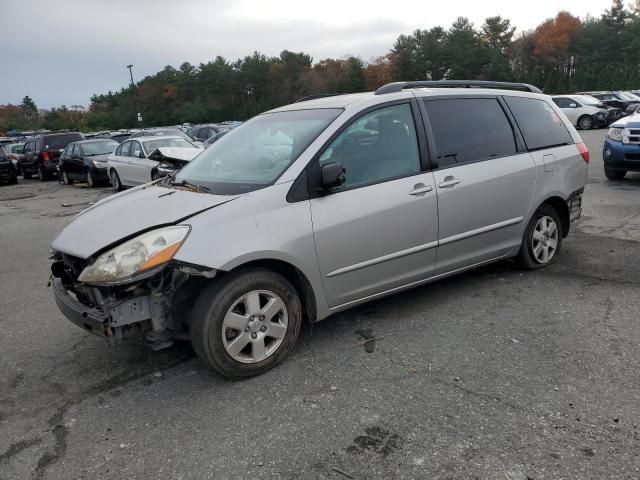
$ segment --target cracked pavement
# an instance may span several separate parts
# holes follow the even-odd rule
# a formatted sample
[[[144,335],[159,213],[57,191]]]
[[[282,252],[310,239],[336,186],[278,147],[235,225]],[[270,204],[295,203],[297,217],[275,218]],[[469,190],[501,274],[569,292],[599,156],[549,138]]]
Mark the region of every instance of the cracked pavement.
[[[187,343],[157,353],[131,344],[114,348],[76,328],[60,314],[47,287],[49,243],[71,216],[111,191],[21,180],[18,186],[0,186],[0,328],[0,479],[118,479],[369,478],[640,479],[640,224],[640,174],[613,183],[603,178],[601,155],[603,129],[582,133],[592,156],[582,218],[565,241],[560,259],[552,268],[524,273],[503,262],[380,300],[333,317],[303,330],[294,355],[270,373],[242,382],[223,381],[201,368]],[[365,330],[377,338],[375,351],[367,353],[357,332]]]

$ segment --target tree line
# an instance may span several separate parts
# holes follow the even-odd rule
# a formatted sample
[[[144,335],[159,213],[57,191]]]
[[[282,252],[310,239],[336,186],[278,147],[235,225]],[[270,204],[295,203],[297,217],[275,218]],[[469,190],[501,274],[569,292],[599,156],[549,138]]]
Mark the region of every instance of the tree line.
[[[0,130],[38,128],[92,130],[138,127],[137,112],[141,112],[145,126],[246,119],[260,112],[292,102],[306,95],[329,93],[347,93],[373,90],[387,82],[403,80],[480,79],[531,83],[550,93],[564,93],[577,91],[640,88],[640,0],[627,8],[621,0],[613,0],[611,7],[600,16],[581,19],[563,11],[531,30],[516,34],[510,20],[499,16],[488,17],[479,28],[461,16],[448,28],[439,26],[399,36],[388,53],[365,63],[359,57],[329,58],[315,62],[307,53],[284,50],[278,57],[269,57],[257,52],[236,61],[229,61],[221,56],[196,66],[186,62],[176,68],[167,65],[163,70],[119,91],[92,95],[88,109],[78,106],[53,108],[42,115],[29,96],[19,105],[0,106]]]

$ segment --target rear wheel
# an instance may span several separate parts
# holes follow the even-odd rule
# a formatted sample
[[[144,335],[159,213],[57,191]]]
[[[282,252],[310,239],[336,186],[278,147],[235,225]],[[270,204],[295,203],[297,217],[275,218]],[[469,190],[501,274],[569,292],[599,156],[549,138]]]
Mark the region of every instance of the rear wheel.
[[[42,182],[46,181],[47,177],[42,166],[40,164],[37,168],[37,173],[38,179]]]
[[[71,185],[73,184],[73,180],[69,177],[65,169],[62,172],[62,178],[64,185]]]
[[[560,217],[554,208],[546,203],[540,206],[531,219],[525,231],[520,251],[518,255],[518,263],[523,267],[527,269],[535,269],[547,266],[555,261],[561,248],[562,240],[562,225]]]
[[[605,175],[609,180],[620,180],[624,178],[626,174],[626,170],[614,170],[606,168],[604,169]]]
[[[290,353],[297,339],[301,322],[301,303],[295,288],[282,275],[261,268],[229,273],[202,292],[191,314],[190,334],[194,350],[205,365],[226,378],[241,379],[261,374],[277,365]]]
[[[593,128],[593,119],[591,116],[585,115],[578,119],[578,127],[583,130],[588,130],[592,128]]]
[[[119,175],[115,169],[112,169],[110,173],[110,177],[113,190],[116,192],[122,191],[122,185],[120,181]]]

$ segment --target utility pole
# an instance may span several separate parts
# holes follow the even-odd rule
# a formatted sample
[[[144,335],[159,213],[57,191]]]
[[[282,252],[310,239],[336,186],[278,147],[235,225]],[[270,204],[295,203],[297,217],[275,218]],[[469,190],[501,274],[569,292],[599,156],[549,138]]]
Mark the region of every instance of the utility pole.
[[[131,87],[135,90],[135,86],[133,78],[132,70],[133,64],[130,64],[125,67],[129,69],[131,85]],[[139,124],[139,125],[142,129],[142,118],[141,114],[137,108],[137,120]],[[137,100],[135,103],[137,107]],[[134,96],[136,93],[134,90]]]

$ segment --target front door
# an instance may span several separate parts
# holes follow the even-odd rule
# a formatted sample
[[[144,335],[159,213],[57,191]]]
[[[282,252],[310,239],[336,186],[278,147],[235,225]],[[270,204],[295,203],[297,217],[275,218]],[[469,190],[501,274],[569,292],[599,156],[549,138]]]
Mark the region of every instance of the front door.
[[[433,172],[438,197],[439,225],[437,274],[445,273],[500,257],[514,251],[521,242],[524,223],[529,211],[536,183],[536,167],[532,158],[519,143],[504,106],[495,97],[467,98],[423,99],[430,129],[432,157],[437,165]]]
[[[346,171],[344,184],[310,200],[316,250],[326,296],[330,306],[335,307],[380,294],[427,278],[434,273],[437,241],[437,203],[432,173],[423,171],[415,121],[416,106],[407,101],[373,110],[358,117],[329,145],[319,158],[317,167],[336,162],[342,163]],[[308,171],[318,173],[319,167]]]

